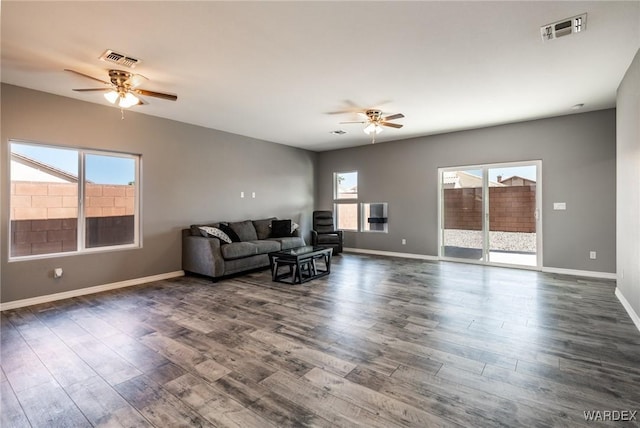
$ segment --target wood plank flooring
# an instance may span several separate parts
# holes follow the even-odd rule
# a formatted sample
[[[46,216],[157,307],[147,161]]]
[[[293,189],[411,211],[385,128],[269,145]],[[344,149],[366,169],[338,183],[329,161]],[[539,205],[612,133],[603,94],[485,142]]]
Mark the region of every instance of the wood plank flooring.
[[[640,334],[614,295],[615,282],[491,267],[346,254],[333,258],[332,275],[301,285],[273,283],[267,270],[215,283],[202,278],[184,277],[1,313],[0,427],[72,427],[95,426],[124,427],[271,427],[294,426],[343,427],[478,427],[615,426],[615,421],[586,422],[584,411],[640,411]],[[638,415],[625,426],[639,426]]]

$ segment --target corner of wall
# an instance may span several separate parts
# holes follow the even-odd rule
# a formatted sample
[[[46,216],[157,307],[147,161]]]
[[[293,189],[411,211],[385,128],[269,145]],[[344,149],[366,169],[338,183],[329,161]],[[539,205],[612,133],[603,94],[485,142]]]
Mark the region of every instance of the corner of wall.
[[[640,183],[640,126],[637,121],[640,116],[640,49],[639,49],[624,76],[618,88],[616,102],[616,243],[618,282],[616,294],[640,331],[640,320],[638,316],[640,309],[640,194],[637,183]]]

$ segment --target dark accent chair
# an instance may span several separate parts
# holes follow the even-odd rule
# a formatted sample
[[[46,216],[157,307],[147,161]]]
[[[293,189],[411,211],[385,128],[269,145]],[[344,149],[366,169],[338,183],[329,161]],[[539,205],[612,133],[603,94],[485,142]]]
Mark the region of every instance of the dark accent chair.
[[[314,246],[327,247],[333,248],[333,255],[343,252],[343,231],[334,229],[333,211],[314,211],[312,219],[312,228],[311,232],[312,244]]]

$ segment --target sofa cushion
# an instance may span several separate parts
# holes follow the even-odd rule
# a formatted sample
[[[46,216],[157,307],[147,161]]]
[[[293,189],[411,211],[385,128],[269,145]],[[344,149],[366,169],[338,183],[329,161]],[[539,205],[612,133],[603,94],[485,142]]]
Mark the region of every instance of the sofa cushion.
[[[258,247],[254,243],[248,242],[235,242],[227,245],[223,245],[220,250],[224,259],[231,260],[250,256],[258,254]]]
[[[265,240],[260,240],[252,241],[250,242],[256,245],[258,254],[263,254],[271,252],[278,251],[281,249],[281,242],[269,239]]]
[[[245,220],[247,221],[229,223],[229,225],[236,233],[242,242],[252,241],[258,239],[257,237],[256,230],[251,220]]]
[[[271,224],[272,220],[277,220],[276,216],[268,219],[254,220],[252,221],[256,231],[257,235],[257,239],[261,240],[269,238],[271,233]]]
[[[215,227],[205,226],[200,226],[199,229],[202,236],[207,237],[212,237],[220,239],[223,243],[231,243],[232,241],[230,237],[226,233],[220,229]]]
[[[305,246],[305,240],[301,237],[283,237],[281,238],[269,238],[268,241],[275,241],[279,242],[281,246],[281,250],[285,250]]]
[[[241,240],[239,236],[237,234],[228,224],[224,223],[220,223],[219,228],[222,231],[230,238],[232,242],[240,242]]]

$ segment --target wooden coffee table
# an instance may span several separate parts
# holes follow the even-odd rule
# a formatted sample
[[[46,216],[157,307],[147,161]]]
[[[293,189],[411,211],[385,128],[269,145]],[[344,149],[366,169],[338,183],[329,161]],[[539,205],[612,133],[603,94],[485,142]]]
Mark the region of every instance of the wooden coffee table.
[[[332,248],[317,247],[311,246],[305,246],[296,248],[269,253],[269,257],[272,276],[272,280],[274,281],[292,284],[300,284],[318,278],[329,275],[330,271],[332,252]],[[288,268],[286,272],[280,274],[279,269],[283,267]],[[324,269],[320,269],[318,261],[324,262]]]

